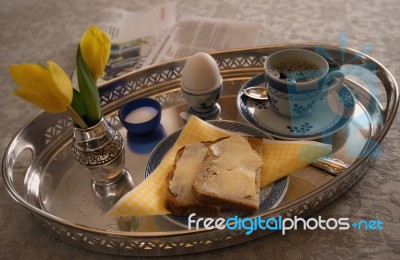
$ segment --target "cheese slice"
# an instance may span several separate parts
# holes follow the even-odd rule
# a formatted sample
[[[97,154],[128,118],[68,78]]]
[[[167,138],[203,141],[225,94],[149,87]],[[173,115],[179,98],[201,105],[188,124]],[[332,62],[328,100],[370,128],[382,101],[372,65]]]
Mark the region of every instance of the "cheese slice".
[[[234,135],[210,146],[211,151],[217,158],[213,160],[211,167],[211,171],[216,173],[218,177],[216,178],[217,182],[215,184],[219,190],[219,193],[224,196],[243,198],[252,197],[256,196],[256,170],[264,164],[260,156],[252,148],[246,139],[238,135]]]
[[[241,169],[237,168],[230,171],[223,170],[218,174],[219,178],[218,177],[219,185],[219,193],[225,197],[250,198],[256,196],[256,182],[255,178],[256,176],[255,172],[246,172]]]
[[[170,190],[177,198],[177,200],[187,200],[193,198],[192,185],[193,180],[195,175],[199,170],[200,167],[208,152],[208,147],[201,143],[193,143],[195,144],[190,144],[185,147],[182,155],[179,161],[177,162],[173,177],[169,185]]]

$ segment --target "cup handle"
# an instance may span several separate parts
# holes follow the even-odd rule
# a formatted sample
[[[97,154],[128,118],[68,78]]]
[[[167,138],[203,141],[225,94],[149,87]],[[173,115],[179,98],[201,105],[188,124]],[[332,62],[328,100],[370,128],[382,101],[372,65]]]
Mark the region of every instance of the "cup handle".
[[[324,83],[322,91],[322,95],[324,96],[331,90],[335,91],[342,86],[344,82],[345,76],[341,71],[336,70],[331,72],[326,76]],[[333,82],[333,83],[330,82],[334,81]]]

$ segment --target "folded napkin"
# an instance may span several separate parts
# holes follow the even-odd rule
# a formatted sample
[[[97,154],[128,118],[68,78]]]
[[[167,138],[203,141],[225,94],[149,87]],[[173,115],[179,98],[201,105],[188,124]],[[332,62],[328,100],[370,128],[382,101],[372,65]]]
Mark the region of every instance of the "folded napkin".
[[[215,140],[232,134],[232,133],[214,126],[192,115],[174,145],[166,155],[161,163],[148,178],[124,196],[111,208],[107,214],[113,216],[141,216],[169,214],[170,213],[165,207],[165,203],[164,199],[167,186],[166,177],[173,167],[176,152],[185,145],[198,142]],[[261,177],[261,186],[263,187],[281,178],[319,158],[326,155],[331,152],[331,146],[326,144],[319,143],[311,141],[286,141],[264,140],[263,155],[264,164]]]

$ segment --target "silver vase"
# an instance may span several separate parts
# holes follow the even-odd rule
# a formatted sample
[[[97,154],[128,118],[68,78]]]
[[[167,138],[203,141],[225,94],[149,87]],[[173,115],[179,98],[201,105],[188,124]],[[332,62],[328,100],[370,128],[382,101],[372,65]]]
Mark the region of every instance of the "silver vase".
[[[83,129],[74,127],[73,145],[72,143],[73,154],[76,162],[82,166],[86,171],[90,173],[92,181],[96,184],[101,186],[113,184],[120,179],[124,172],[125,162],[124,142],[122,137],[114,127],[102,117],[99,123],[87,129]]]

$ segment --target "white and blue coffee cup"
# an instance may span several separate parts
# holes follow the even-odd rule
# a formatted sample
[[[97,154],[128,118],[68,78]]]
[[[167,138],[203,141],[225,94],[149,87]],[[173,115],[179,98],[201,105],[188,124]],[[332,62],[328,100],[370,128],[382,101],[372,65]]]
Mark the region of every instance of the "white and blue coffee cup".
[[[300,49],[288,49],[273,53],[267,59],[264,64],[268,97],[270,103],[275,110],[282,115],[293,118],[302,116],[311,112],[314,105],[322,98],[331,92],[337,91],[344,84],[344,74],[338,70],[329,72],[329,66],[327,62],[323,57],[316,53],[311,51]]]

